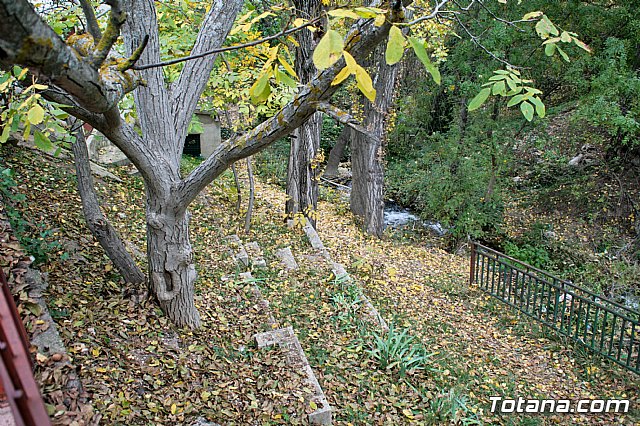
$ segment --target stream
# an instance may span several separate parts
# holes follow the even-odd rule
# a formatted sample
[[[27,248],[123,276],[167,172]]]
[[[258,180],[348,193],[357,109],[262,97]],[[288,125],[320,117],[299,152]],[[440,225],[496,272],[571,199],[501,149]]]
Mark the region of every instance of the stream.
[[[447,233],[447,229],[437,222],[425,221],[416,216],[411,210],[398,204],[392,200],[385,201],[384,218],[384,223],[386,227],[390,227],[395,229],[411,227],[423,227],[429,229],[434,234],[439,237],[443,236]]]

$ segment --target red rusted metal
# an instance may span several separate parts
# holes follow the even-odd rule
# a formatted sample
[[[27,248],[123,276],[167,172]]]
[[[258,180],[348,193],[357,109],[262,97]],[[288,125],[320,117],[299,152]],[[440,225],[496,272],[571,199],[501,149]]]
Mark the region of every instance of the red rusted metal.
[[[0,294],[0,377],[7,400],[10,404],[16,425],[35,426],[50,426],[50,421],[37,385],[33,376],[32,363],[29,353],[29,346],[25,329],[18,313],[7,283],[4,271],[0,267],[0,283],[2,287]]]

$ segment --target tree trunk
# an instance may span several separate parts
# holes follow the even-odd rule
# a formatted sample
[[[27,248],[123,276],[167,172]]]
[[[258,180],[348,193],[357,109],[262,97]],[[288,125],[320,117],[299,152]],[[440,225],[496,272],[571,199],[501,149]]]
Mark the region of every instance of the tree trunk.
[[[81,199],[85,220],[92,234],[96,238],[126,282],[133,283],[141,283],[145,281],[145,276],[126,249],[119,235],[101,211],[98,198],[93,185],[93,179],[91,175],[89,156],[82,127],[76,131],[76,141],[72,146],[79,192]]]
[[[351,137],[352,129],[348,126],[345,125],[342,130],[334,146],[331,150],[328,159],[327,164],[324,175],[327,177],[334,177],[338,175],[338,168],[341,160],[344,154],[345,148]]]
[[[247,168],[249,183],[249,189],[248,206],[246,215],[245,220],[245,225],[244,229],[245,233],[248,233],[250,229],[251,221],[253,210],[255,195],[255,184],[253,171],[251,159],[253,157],[247,157],[246,161],[247,163]]]
[[[193,261],[192,249],[189,239],[188,223],[190,214],[186,211],[183,215],[176,214],[177,209],[173,207],[168,200],[163,200],[147,192],[147,254],[149,262],[150,280],[150,290],[155,296],[163,312],[179,327],[187,327],[196,328],[200,326],[200,317],[194,303],[194,285],[197,275]]]
[[[322,114],[316,113],[308,120],[293,132],[288,166],[286,191],[288,198],[285,211],[289,215],[303,213],[310,221],[315,228],[316,225],[316,216],[318,189],[318,168],[314,161],[320,149],[320,137],[322,125]],[[318,41],[315,32],[307,31],[302,31],[295,34],[299,45],[296,49],[296,70],[301,84],[306,84],[314,78],[316,70],[312,60],[313,51]],[[297,16],[306,18],[319,16],[322,6],[320,0],[294,0]]]
[[[384,50],[379,47],[374,51],[374,62],[377,66],[377,72],[375,77],[374,86],[377,92],[374,105],[366,100],[364,108],[364,121],[363,126],[372,134],[376,136],[375,140],[358,132],[354,132],[351,155],[352,167],[352,187],[350,205],[353,213],[364,217],[364,231],[374,236],[381,237],[384,229],[384,195],[383,191],[384,177],[383,159],[384,155],[384,142],[386,138],[386,121],[388,110],[393,100],[395,83],[398,69],[397,65],[391,66],[387,65],[384,56]]]
[[[301,213],[308,217],[311,223],[315,227],[314,213],[317,205],[318,187],[318,168],[314,166],[314,160],[319,149],[320,132],[322,120],[322,113],[315,113],[309,120],[293,132],[291,139],[291,146],[287,174],[287,186],[286,190],[288,197],[286,205],[286,213],[290,215]]]

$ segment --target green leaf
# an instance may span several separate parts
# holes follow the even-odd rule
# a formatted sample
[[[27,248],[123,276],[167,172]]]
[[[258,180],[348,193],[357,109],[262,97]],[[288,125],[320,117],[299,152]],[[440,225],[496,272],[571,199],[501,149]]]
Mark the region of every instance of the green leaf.
[[[397,26],[393,25],[389,32],[389,37],[385,54],[386,63],[389,65],[392,65],[400,61],[403,55],[404,51],[405,38],[401,30]]]
[[[419,60],[422,62],[427,70],[431,75],[435,83],[439,85],[441,84],[441,75],[437,67],[430,61],[429,56],[426,50],[422,41],[418,39],[412,37],[408,37],[410,44]]]
[[[473,111],[479,108],[486,101],[489,96],[491,92],[491,88],[487,88],[483,89],[473,98],[469,104],[468,109],[469,111]]]
[[[558,52],[561,56],[566,62],[570,62],[570,60],[567,54],[558,46],[557,47]]]
[[[8,140],[10,133],[11,128],[9,125],[5,125],[3,129],[2,133],[0,136],[0,143],[4,143]]]
[[[249,91],[252,103],[257,105],[266,101],[271,92],[269,80],[271,74],[268,72],[263,72],[252,86]]]
[[[493,85],[492,91],[493,95],[503,95],[503,97],[506,93],[506,88],[505,81],[499,81]]]
[[[280,71],[279,69],[275,68],[275,74],[276,82],[285,84],[287,86],[294,88],[297,86],[296,82],[290,77],[286,74]]]
[[[512,100],[511,98],[507,104],[507,107],[511,107],[521,102],[525,97],[524,95],[517,95],[512,98]]]
[[[316,47],[313,53],[313,61],[316,67],[320,70],[328,68],[336,62],[337,62],[341,55],[344,48],[344,44],[342,36],[335,30],[330,29],[322,38]]]
[[[43,108],[38,104],[36,104],[28,111],[27,116],[28,121],[32,124],[39,124],[43,121],[45,112]]]
[[[551,55],[552,57],[556,50],[556,44],[554,43],[550,43],[545,45],[545,55],[550,57]]]
[[[36,146],[37,147],[42,150],[47,152],[52,151],[54,147],[48,137],[38,130],[37,129],[34,133],[34,142]]]
[[[536,111],[537,115],[541,118],[544,118],[546,114],[546,109],[544,104],[540,98],[536,96],[529,99],[535,106]]]
[[[521,111],[526,119],[529,121],[533,121],[534,112],[534,108],[529,102],[525,101],[520,104]]]
[[[563,31],[560,36],[562,42],[568,43],[572,41],[572,38],[570,34],[565,31]]]
[[[506,81],[510,89],[515,92],[516,92],[520,91],[518,90],[519,88],[516,81],[510,78],[509,77]]]
[[[529,20],[537,18],[543,15],[543,12],[539,11],[534,11],[536,12],[530,12],[526,14],[522,17],[522,20]]]

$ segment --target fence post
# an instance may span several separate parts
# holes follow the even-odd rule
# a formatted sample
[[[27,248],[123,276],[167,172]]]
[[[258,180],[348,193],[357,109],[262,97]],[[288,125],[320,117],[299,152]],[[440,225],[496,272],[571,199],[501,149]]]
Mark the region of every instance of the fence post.
[[[476,250],[476,246],[475,242],[471,242],[471,251],[470,270],[469,285],[473,285],[475,280],[476,258],[477,255]]]

